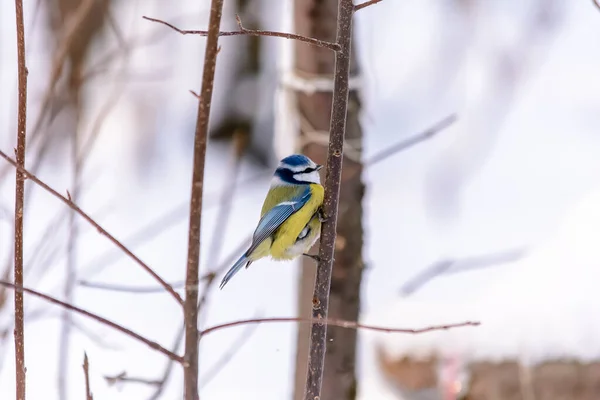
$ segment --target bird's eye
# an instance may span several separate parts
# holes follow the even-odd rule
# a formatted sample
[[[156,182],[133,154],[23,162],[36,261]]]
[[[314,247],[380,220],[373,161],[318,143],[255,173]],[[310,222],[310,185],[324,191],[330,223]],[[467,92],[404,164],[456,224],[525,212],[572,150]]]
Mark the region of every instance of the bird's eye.
[[[317,169],[312,167],[308,167],[303,170],[295,172],[294,171],[294,175],[298,174],[302,174],[309,173],[316,171]]]

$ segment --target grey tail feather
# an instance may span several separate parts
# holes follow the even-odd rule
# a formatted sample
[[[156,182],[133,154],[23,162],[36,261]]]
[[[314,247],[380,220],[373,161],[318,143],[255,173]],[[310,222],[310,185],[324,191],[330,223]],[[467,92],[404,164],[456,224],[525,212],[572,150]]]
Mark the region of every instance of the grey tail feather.
[[[246,255],[243,255],[228,271],[221,282],[219,288],[222,289],[235,274],[247,263],[249,264],[251,262],[247,257]]]

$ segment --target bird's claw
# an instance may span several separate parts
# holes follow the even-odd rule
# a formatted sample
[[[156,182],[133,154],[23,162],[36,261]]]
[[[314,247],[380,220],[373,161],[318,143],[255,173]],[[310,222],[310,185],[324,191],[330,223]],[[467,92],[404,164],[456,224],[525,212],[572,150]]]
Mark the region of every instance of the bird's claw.
[[[329,220],[329,218],[325,216],[323,209],[319,209],[318,213],[318,217],[320,222],[323,223]]]

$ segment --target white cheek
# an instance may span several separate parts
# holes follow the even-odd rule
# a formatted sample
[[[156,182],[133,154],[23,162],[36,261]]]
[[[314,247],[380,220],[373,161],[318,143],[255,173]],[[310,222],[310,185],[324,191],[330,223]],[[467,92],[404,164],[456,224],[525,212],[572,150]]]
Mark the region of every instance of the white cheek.
[[[299,174],[294,175],[295,179],[299,181],[310,182],[319,184],[320,182],[320,176],[317,170],[309,173]]]

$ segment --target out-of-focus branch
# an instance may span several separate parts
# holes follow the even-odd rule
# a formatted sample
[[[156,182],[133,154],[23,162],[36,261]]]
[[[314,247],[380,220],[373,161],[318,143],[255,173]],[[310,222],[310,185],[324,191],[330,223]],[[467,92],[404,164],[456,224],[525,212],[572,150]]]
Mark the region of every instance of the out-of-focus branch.
[[[81,216],[89,223],[96,228],[101,235],[105,236],[152,276],[156,280],[176,299],[179,304],[183,304],[182,300],[179,294],[151,268],[113,236],[104,229],[99,224],[80,208],[70,199],[70,194],[66,197],[62,195],[21,166],[11,158],[1,151],[0,152],[0,156],[16,168],[21,173],[25,175],[25,176],[71,208]]]
[[[26,64],[25,33],[23,17],[23,0],[15,0],[16,18],[16,23],[18,79],[18,117],[16,159],[16,166],[23,168],[25,164],[26,142],[27,96],[27,77],[28,73]],[[14,334],[16,369],[16,400],[26,400],[26,377],[24,331],[24,305],[23,292],[16,289],[14,293],[15,325]],[[14,284],[18,287],[23,287],[23,231],[24,209],[24,183],[26,178],[22,171],[16,170],[15,174],[16,178],[15,201],[14,230]]]
[[[82,367],[83,367],[84,374],[85,380],[86,400],[93,400],[93,396],[91,392],[89,377],[89,366],[88,357],[86,353],[84,351],[84,359]]]
[[[593,4],[600,10],[600,0],[592,0]]]
[[[81,25],[85,20],[95,4],[97,0],[85,0],[80,3],[77,9],[65,24],[63,39],[56,52],[52,65],[50,76],[49,84],[45,92],[40,108],[40,113],[35,121],[33,128],[29,136],[30,144],[34,144],[40,136],[42,125],[51,107],[50,107],[55,88],[59,80],[65,62],[68,56],[70,47],[77,36],[78,30]],[[42,157],[36,156],[33,161],[37,164]],[[7,170],[0,171],[1,178]],[[44,145],[42,145],[40,151],[43,151]]]
[[[329,42],[294,34],[279,32],[260,30],[252,30],[244,28],[240,18],[236,14],[236,19],[239,29],[238,31],[218,32],[218,36],[238,36],[242,35],[257,36],[264,36],[279,37],[288,39],[301,41],[310,45],[326,48],[335,51],[339,49],[339,44]],[[183,35],[194,35],[207,36],[209,31],[199,30],[183,30],[163,20],[143,16],[142,18],[154,22],[162,24],[170,28]]]
[[[372,166],[389,158],[401,152],[409,149],[416,145],[431,139],[444,130],[456,122],[457,118],[456,114],[451,114],[424,131],[385,148],[381,151],[368,158],[364,163],[365,166]]]
[[[258,324],[251,324],[246,326],[246,327],[239,336],[237,340],[228,346],[228,351],[223,354],[220,359],[215,362],[210,370],[203,375],[200,381],[201,388],[209,384],[212,379],[214,379],[248,341],[256,331]]]
[[[441,275],[449,274],[490,267],[515,261],[521,259],[527,252],[528,248],[522,247],[484,255],[465,258],[440,260],[431,265],[406,282],[400,290],[402,296],[409,296],[435,278]]]
[[[316,318],[282,317],[274,317],[272,318],[255,318],[235,321],[213,326],[200,331],[200,338],[201,338],[213,332],[228,328],[252,324],[289,322],[308,323],[336,326],[348,329],[358,329],[388,333],[395,333],[418,334],[439,330],[445,330],[462,327],[473,326],[479,326],[481,322],[469,321],[451,324],[429,326],[424,328],[409,329],[405,328],[395,328],[362,324],[357,322],[338,319]]]
[[[161,345],[144,337],[121,325],[83,309],[67,303],[50,296],[26,287],[18,286],[10,282],[4,281],[0,281],[0,285],[10,288],[16,291],[20,291],[54,304],[83,315],[95,320],[143,343],[149,347],[165,355],[169,358],[179,363],[183,363],[183,358],[161,346]]]

